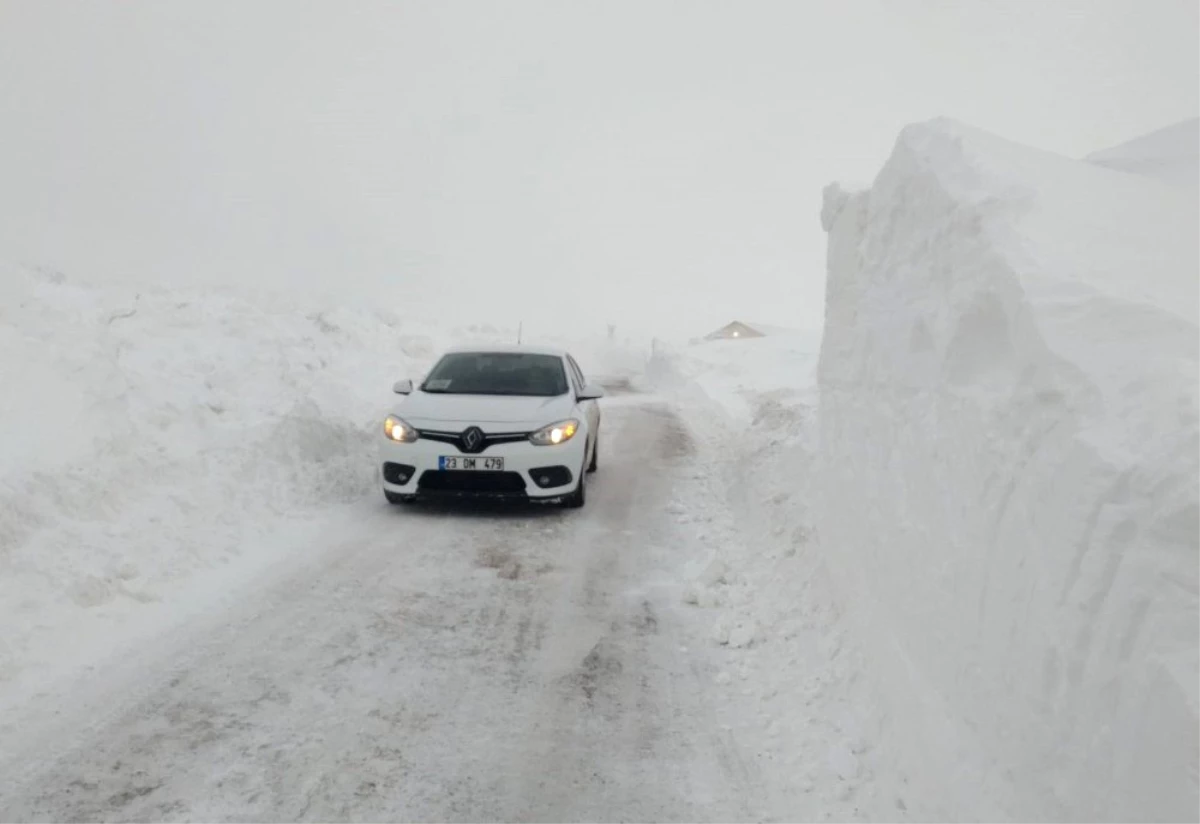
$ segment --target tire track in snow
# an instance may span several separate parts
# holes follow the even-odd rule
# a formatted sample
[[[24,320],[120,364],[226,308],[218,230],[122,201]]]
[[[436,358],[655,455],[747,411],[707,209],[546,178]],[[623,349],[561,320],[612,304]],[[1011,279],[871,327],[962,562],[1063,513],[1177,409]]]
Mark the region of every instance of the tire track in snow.
[[[311,564],[248,596],[245,603],[199,628],[173,635],[140,659],[112,665],[81,698],[87,708],[111,707],[88,721],[73,714],[23,751],[28,766],[0,794],[4,818],[76,820],[581,819],[745,819],[748,778],[730,742],[716,734],[704,687],[680,645],[667,596],[643,586],[665,559],[646,544],[670,536],[671,524],[663,515],[675,470],[695,449],[686,430],[665,406],[622,405],[606,412],[605,460],[583,512],[399,509],[363,505],[359,527]]]

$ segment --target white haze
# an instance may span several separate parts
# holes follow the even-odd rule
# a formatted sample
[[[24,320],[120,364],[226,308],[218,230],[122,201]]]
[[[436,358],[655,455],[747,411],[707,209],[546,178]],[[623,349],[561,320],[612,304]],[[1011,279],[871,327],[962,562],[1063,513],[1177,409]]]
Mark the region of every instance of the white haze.
[[[454,321],[623,329],[687,335],[735,318],[789,325],[819,324],[823,311],[824,239],[817,217],[821,187],[832,178],[863,179],[879,168],[903,124],[945,114],[1029,144],[1077,157],[1197,113],[1197,5],[1193,2],[934,3],[930,2],[619,3],[12,2],[0,2],[0,259],[60,268],[69,278],[179,286],[246,285],[335,295],[345,302],[451,314]]]

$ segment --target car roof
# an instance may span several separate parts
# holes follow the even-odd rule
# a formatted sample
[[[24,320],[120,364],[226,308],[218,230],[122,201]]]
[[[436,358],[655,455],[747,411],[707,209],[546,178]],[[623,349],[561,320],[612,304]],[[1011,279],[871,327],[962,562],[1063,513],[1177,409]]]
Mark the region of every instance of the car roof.
[[[460,345],[451,347],[446,350],[446,354],[455,353],[506,354],[527,354],[553,356],[562,358],[567,356],[567,351],[553,347],[530,345],[512,345],[480,344],[478,345]]]

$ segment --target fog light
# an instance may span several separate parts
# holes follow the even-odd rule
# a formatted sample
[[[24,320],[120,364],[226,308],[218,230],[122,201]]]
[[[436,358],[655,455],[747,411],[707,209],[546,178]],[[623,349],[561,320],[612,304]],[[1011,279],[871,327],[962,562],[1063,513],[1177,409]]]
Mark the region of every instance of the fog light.
[[[547,467],[536,467],[529,470],[531,480],[539,487],[544,489],[564,486],[572,482],[573,476],[569,469],[564,466],[549,466]]]
[[[383,465],[383,478],[389,483],[399,485],[405,485],[414,477],[416,468],[411,465],[388,462]]]

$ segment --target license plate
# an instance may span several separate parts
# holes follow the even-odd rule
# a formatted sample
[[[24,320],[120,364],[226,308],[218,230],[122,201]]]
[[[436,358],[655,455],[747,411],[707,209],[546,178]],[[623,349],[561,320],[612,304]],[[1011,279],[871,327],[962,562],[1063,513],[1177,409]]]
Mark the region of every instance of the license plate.
[[[439,461],[439,470],[448,470],[504,471],[504,457],[482,457],[440,456]]]

